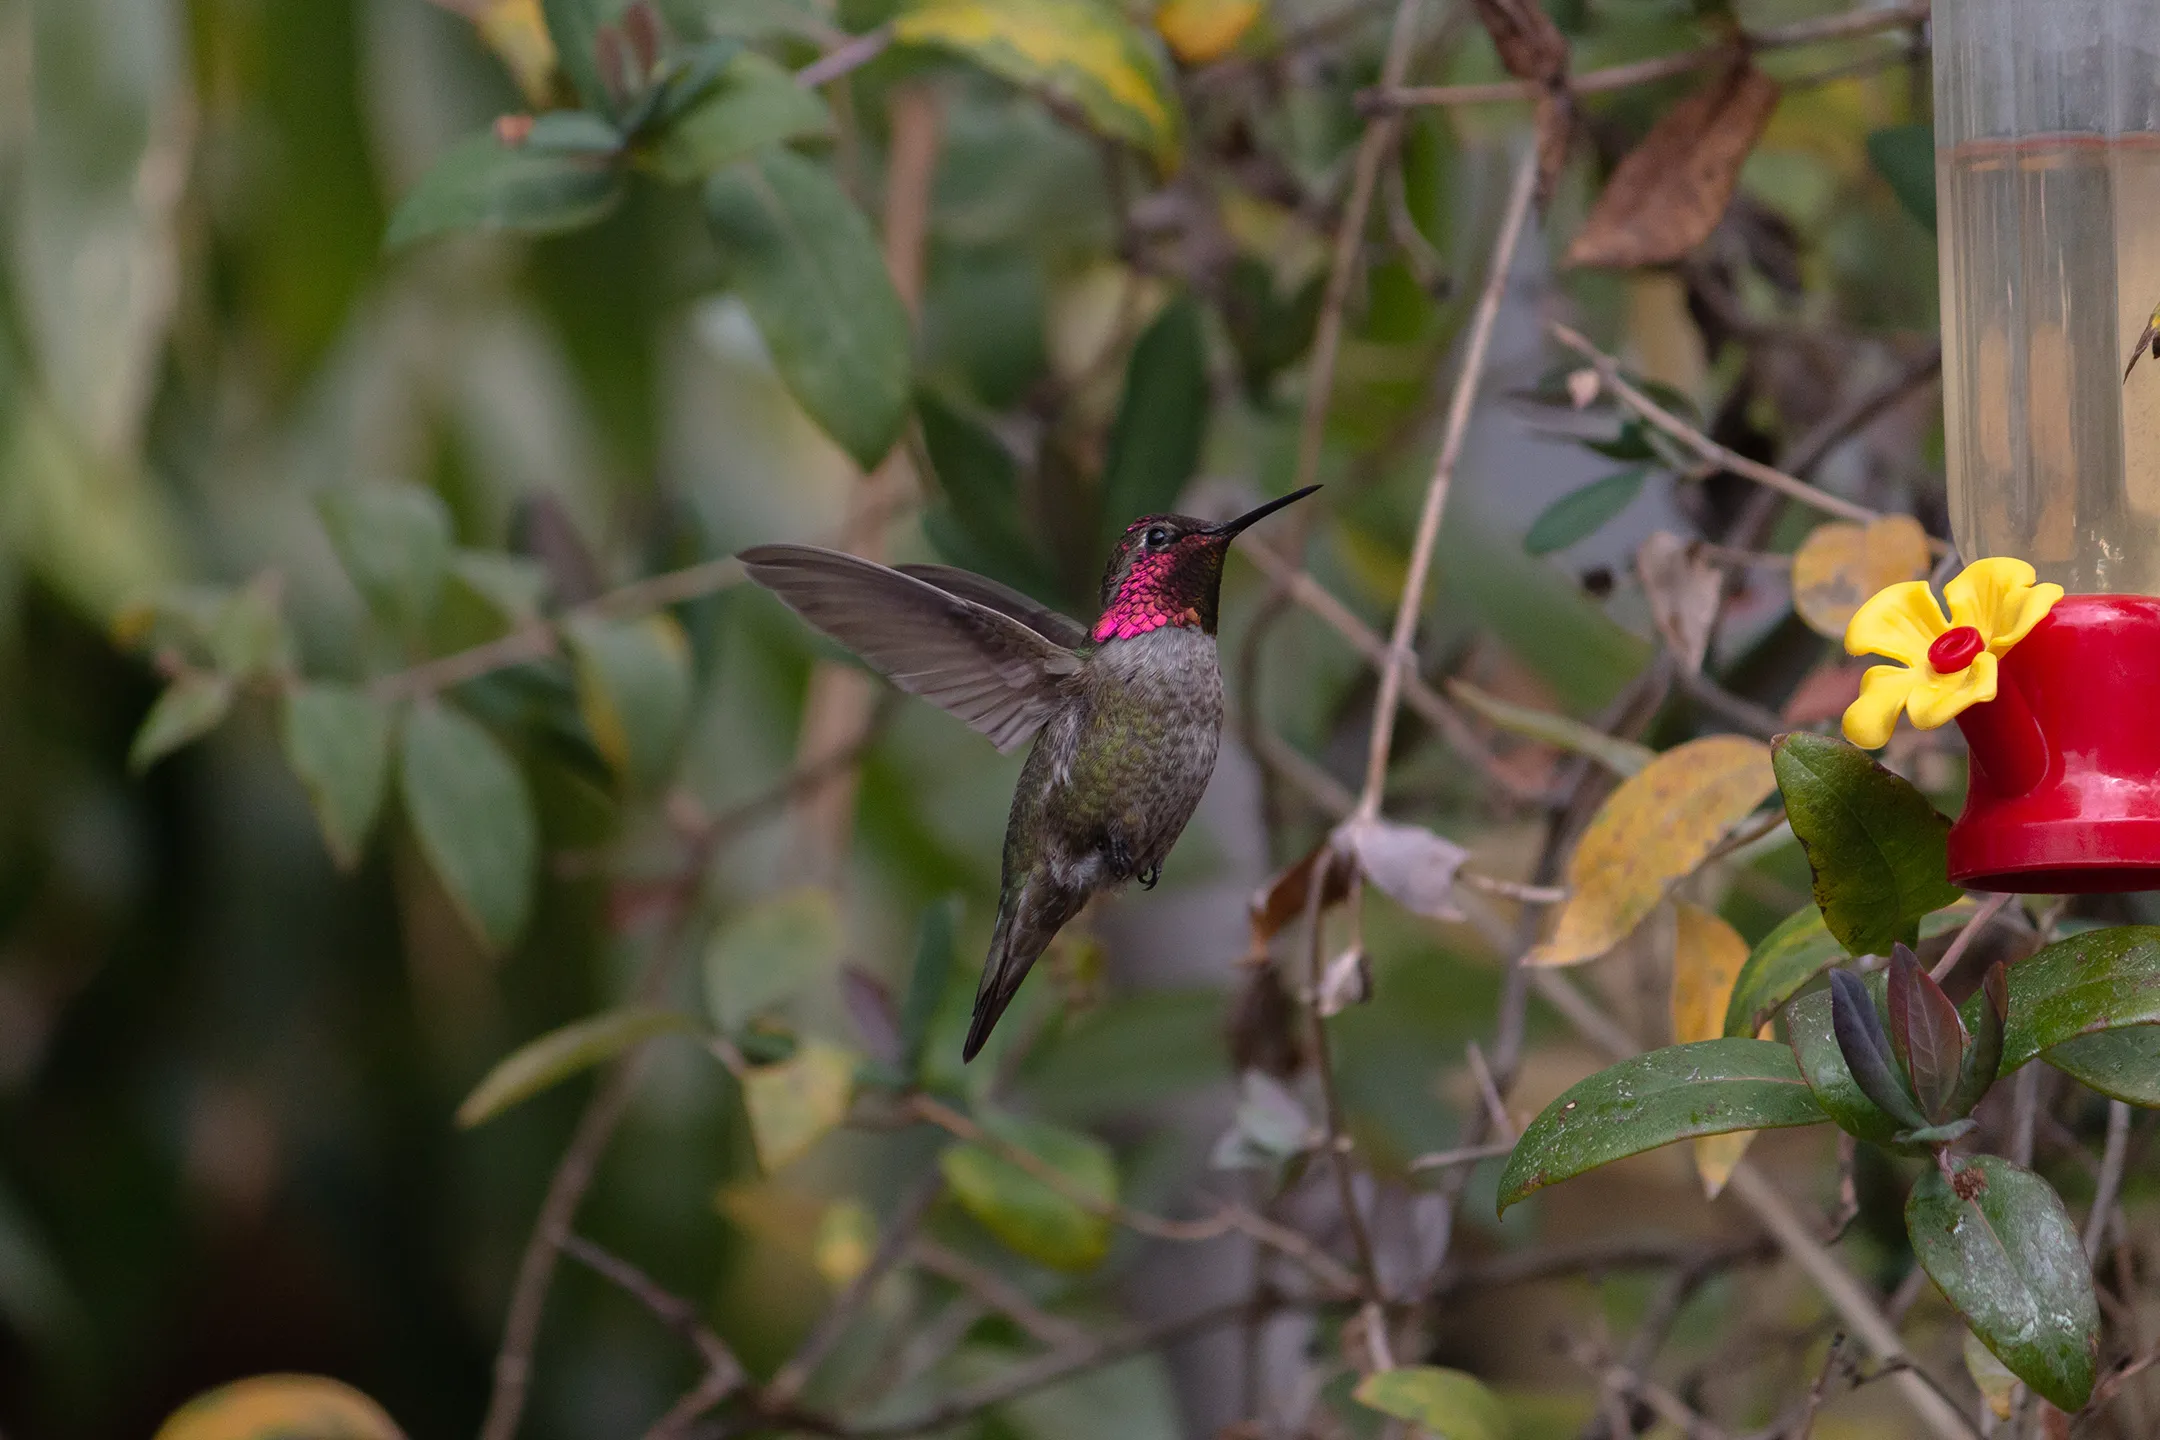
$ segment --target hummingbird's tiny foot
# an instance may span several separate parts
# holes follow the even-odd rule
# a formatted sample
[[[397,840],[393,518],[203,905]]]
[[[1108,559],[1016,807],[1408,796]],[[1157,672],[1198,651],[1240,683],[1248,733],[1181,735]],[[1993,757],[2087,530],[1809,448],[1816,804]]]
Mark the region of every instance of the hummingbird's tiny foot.
[[[1158,863],[1141,872],[1137,878],[1143,889],[1152,891],[1160,880],[1162,866]]]
[[[1130,879],[1134,874],[1133,858],[1122,838],[1114,835],[1109,838],[1109,850],[1111,865],[1114,874],[1121,880]]]

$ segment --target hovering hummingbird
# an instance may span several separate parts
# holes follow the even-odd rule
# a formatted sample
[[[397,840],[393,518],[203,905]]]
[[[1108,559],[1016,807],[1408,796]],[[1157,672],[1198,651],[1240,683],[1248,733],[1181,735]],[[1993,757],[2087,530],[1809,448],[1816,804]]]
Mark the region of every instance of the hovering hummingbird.
[[[1220,583],[1229,544],[1246,527],[1320,488],[1311,485],[1218,525],[1179,515],[1147,515],[1126,527],[1105,569],[1098,620],[1088,627],[982,575],[939,565],[886,566],[820,547],[768,544],[741,552],[749,576],[901,688],[945,708],[1009,752],[1035,737],[1013,797],[1004,844],[998,913],[962,1058],[974,1059],[1040,953],[1095,892],[1137,879],[1148,889],[1200,801],[1216,762],[1224,708],[1215,636]]]

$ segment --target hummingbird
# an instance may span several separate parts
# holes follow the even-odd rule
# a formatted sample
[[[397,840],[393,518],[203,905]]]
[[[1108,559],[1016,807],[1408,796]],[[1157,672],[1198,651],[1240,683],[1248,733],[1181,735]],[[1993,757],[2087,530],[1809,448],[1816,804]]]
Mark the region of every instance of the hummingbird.
[[[1195,811],[1217,762],[1224,694],[1215,642],[1220,584],[1229,545],[1247,527],[1320,488],[1311,485],[1218,524],[1171,513],[1133,520],[1115,544],[1101,584],[1099,617],[1088,626],[972,571],[931,564],[882,565],[826,548],[781,543],[741,552],[748,576],[902,689],[948,710],[1009,754],[1033,738],[1010,808],[1003,846],[998,912],[962,1057],[974,1059],[1039,955],[1094,894],[1136,881],[1153,889],[1165,858]]]

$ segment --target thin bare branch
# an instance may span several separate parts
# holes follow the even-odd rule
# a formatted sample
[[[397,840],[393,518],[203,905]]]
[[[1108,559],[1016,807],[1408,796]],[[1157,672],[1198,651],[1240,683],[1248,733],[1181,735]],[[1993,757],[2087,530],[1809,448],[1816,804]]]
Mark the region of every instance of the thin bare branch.
[[[1589,71],[1572,76],[1566,84],[1570,93],[1582,95],[1627,89],[1728,63],[1737,55],[1832,42],[1918,26],[1929,18],[1930,5],[1920,2],[1890,9],[1860,8],[1845,13],[1760,30],[1739,37],[1737,41]],[[1537,81],[1509,81],[1434,87],[1379,87],[1360,98],[1368,109],[1395,110],[1425,106],[1452,106],[1534,100],[1543,88]]]
[[[1616,361],[1571,327],[1555,322],[1548,327],[1554,338],[1589,361],[1598,373],[1601,385],[1644,419],[1715,466],[1746,478],[1829,515],[1864,524],[1882,517],[1878,511],[1830,493],[1774,467],[1742,455],[1721,444],[1661,406],[1625,379]],[[1933,541],[1937,554],[1944,548],[1941,541]]]
[[[1440,525],[1479,390],[1486,355],[1520,237],[1526,227],[1536,189],[1537,162],[1534,146],[1521,157],[1464,351],[1446,421],[1441,447],[1426,491],[1410,553],[1409,563],[1379,684],[1368,751],[1367,771],[1357,814],[1368,818],[1378,815],[1405,672],[1415,669],[1411,643],[1423,603]]]

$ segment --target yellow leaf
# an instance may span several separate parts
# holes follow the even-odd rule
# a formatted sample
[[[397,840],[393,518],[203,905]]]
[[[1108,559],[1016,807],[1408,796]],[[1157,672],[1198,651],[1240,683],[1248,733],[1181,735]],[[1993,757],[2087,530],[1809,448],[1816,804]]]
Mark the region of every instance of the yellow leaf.
[[[1804,540],[1794,558],[1792,580],[1795,610],[1810,627],[1831,638],[1842,639],[1853,615],[1867,599],[1889,585],[1926,576],[1931,565],[1926,532],[1909,516],[1892,514],[1865,525],[1836,521],[1816,528]]]
[[[1694,1161],[1707,1198],[1714,1199],[1719,1195],[1756,1134],[1752,1129],[1698,1137],[1693,1142]]]
[[[1672,998],[1673,1038],[1676,1044],[1720,1038],[1732,988],[1751,948],[1731,925],[1714,913],[1691,904],[1677,903]]]
[[[529,103],[538,109],[547,107],[555,95],[557,71],[557,54],[543,16],[540,0],[488,0],[473,17],[483,41],[497,54]]]
[[[1725,1013],[1735,981],[1750,954],[1750,947],[1734,928],[1716,914],[1691,904],[1677,903],[1673,973],[1672,1020],[1674,1042],[1685,1043],[1722,1037]],[[1697,1138],[1694,1142],[1694,1161],[1708,1197],[1714,1199],[1721,1191],[1754,1136],[1753,1130]]]
[[[821,1217],[813,1249],[813,1260],[820,1274],[836,1290],[848,1285],[867,1268],[878,1243],[878,1233],[875,1219],[861,1202],[850,1198],[839,1200],[828,1206]]]
[[[2019,1385],[2017,1378],[1984,1345],[1968,1328],[1962,1335],[1963,1356],[1968,1373],[1990,1410],[1998,1420],[2009,1420],[2012,1414]]]
[[[1260,0],[1169,0],[1156,11],[1155,26],[1179,60],[1189,65],[1199,65],[1217,59],[1235,46],[1261,12]]]
[[[391,1419],[372,1399],[340,1382],[322,1377],[277,1373],[240,1380],[201,1394],[168,1417],[153,1440],[403,1440],[403,1434]]]
[[[1769,750],[1760,740],[1721,734],[1699,739],[1665,752],[1625,782],[1605,801],[1578,843],[1567,870],[1569,892],[1551,937],[1528,956],[1529,964],[1559,966],[1597,959],[1626,937],[1661,900],[1670,883],[1694,871],[1730,827],[1748,814],[1775,786]]]
[[[801,1155],[845,1117],[852,1095],[856,1058],[844,1048],[815,1038],[805,1040],[789,1060],[749,1071],[743,1078],[744,1098],[761,1167],[770,1175]]]
[[[1019,85],[1046,91],[1077,106],[1096,130],[1148,152],[1165,172],[1177,167],[1183,126],[1166,69],[1146,37],[1106,0],[913,0],[893,22],[897,41],[946,48]]]

